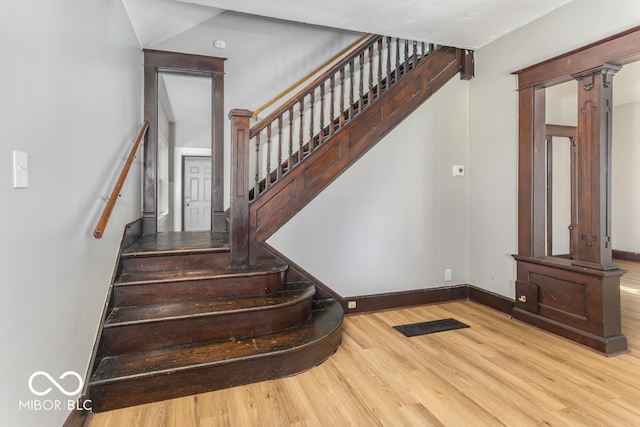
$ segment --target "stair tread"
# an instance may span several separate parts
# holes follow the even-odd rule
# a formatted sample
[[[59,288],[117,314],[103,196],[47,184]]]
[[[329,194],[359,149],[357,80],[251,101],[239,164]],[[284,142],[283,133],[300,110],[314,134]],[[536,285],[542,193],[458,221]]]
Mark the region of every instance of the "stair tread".
[[[292,351],[325,337],[341,326],[343,315],[342,307],[334,300],[328,301],[316,301],[311,319],[301,326],[266,335],[231,340],[181,346],[130,354],[104,357],[90,380],[91,385],[103,384],[128,379],[165,374],[195,368],[239,361]]]
[[[124,257],[148,256],[187,252],[191,253],[196,252],[206,252],[229,251],[229,234],[225,232],[201,231],[193,231],[191,232],[168,232],[145,235],[123,250],[122,255]]]
[[[113,309],[105,323],[105,328],[150,322],[207,315],[226,314],[238,311],[245,311],[267,309],[274,306],[296,303],[302,299],[311,298],[315,292],[315,285],[308,283],[290,284],[286,289],[270,294],[261,296],[213,299],[209,300],[176,302],[159,304],[142,305],[127,307],[117,307]]]
[[[218,278],[238,276],[249,276],[282,272],[287,268],[286,264],[274,264],[272,265],[257,265],[234,267],[208,267],[195,269],[168,271],[130,272],[126,272],[120,275],[115,281],[114,285],[124,285],[150,283],[181,281],[209,278]]]

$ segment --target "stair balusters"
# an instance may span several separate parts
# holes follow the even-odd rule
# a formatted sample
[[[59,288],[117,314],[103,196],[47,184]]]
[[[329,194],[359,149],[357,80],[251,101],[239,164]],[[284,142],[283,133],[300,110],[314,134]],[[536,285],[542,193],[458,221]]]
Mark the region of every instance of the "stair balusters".
[[[400,81],[412,69],[433,51],[433,45],[389,37],[372,36],[349,56],[339,61],[281,107],[276,109],[250,130],[250,138],[256,149],[255,159],[249,168],[256,173],[249,200],[253,200],[288,173],[309,154],[323,144],[344,126],[368,108],[388,90]],[[283,158],[287,150],[283,145],[287,143],[288,138],[288,156]]]

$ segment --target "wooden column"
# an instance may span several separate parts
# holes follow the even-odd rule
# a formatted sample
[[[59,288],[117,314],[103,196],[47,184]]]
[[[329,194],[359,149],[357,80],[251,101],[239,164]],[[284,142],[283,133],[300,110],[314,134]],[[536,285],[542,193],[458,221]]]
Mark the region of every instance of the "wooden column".
[[[223,115],[218,113],[223,110],[224,90],[223,74],[212,75],[212,114],[211,118],[212,130],[212,208],[212,230],[222,232],[227,230],[226,218],[224,208],[224,140],[223,136],[224,130]]]
[[[231,264],[236,266],[249,264],[249,152],[250,119],[254,113],[248,110],[234,109],[228,114],[231,121],[231,168],[230,172],[231,190],[230,205],[231,203],[230,229]]]
[[[609,64],[605,64],[600,67],[573,76],[579,82],[578,95],[578,189],[578,221],[577,228],[578,240],[574,265],[603,270],[613,270],[619,268],[612,262],[610,209],[611,201],[611,136],[612,114],[612,84],[613,76],[621,67]]]

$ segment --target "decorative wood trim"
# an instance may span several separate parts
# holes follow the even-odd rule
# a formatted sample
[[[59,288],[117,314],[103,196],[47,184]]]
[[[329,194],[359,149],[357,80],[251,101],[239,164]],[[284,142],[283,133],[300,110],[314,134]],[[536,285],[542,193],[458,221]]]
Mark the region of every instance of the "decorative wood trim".
[[[212,200],[212,229],[221,232],[214,227],[227,227],[223,217],[223,202],[218,202],[215,197],[223,194],[224,188],[222,167],[224,154],[223,150],[224,108],[223,104],[224,58],[144,49],[144,118],[150,124],[144,143],[143,213],[143,229],[145,234],[153,234],[157,232],[157,146],[158,124],[158,73],[163,72],[188,76],[210,77],[212,86],[212,164],[213,168],[211,196]]]
[[[504,313],[510,315],[511,315],[516,303],[514,300],[503,296],[477,287],[472,285],[467,285],[468,291],[468,299]]]
[[[293,261],[265,242],[261,242],[258,246],[263,252],[267,252],[276,259],[285,263],[288,267],[286,274],[286,283],[305,281],[313,283],[316,287],[315,299],[319,299],[332,298],[340,302],[344,306],[342,303],[342,297],[328,286],[305,270]],[[263,258],[266,256],[264,255],[259,258]]]
[[[610,140],[612,76],[623,65],[640,57],[640,26],[630,30],[514,73],[518,76],[519,133],[518,218],[518,254],[513,257],[517,260],[517,287],[526,294],[518,295],[518,306],[514,310],[514,316],[548,330],[606,353],[622,351],[626,346],[626,338],[621,335],[619,280],[624,272],[611,262],[610,232],[610,216],[611,192],[610,187],[611,161]],[[545,256],[545,236],[545,137],[548,132],[545,119],[544,88],[576,78],[579,83],[578,100],[578,135],[576,139],[577,149],[572,144],[572,175],[578,178],[572,184],[572,193],[581,196],[576,199],[572,198],[571,260]],[[533,291],[537,292],[537,304],[528,305],[527,292],[534,299]]]
[[[617,250],[614,249],[612,252],[613,254],[613,258],[635,262],[640,262],[640,253],[636,252],[631,252],[627,251]]]
[[[230,172],[231,180],[231,195],[230,199],[231,211],[230,232],[231,264],[236,266],[248,264],[249,256],[249,232],[248,228],[249,222],[249,157],[250,149],[249,145],[250,119],[253,113],[248,110],[233,109],[228,115],[231,122],[231,168]]]
[[[351,297],[339,297],[338,299],[342,305],[346,315],[351,315],[412,307],[417,305],[436,304],[462,300],[469,300],[499,311],[510,316],[515,306],[514,300],[469,284],[462,284],[448,287],[443,287],[397,292]],[[355,309],[348,309],[348,303],[353,301],[357,304]]]
[[[519,90],[540,85],[546,86],[561,83],[572,79],[572,75],[598,67],[605,63],[611,63],[619,65],[627,64],[636,60],[640,57],[640,25],[626,31],[569,52],[512,73],[518,75]]]
[[[450,302],[451,301],[464,300],[468,298],[467,285],[456,285],[456,286],[414,290],[408,291],[349,297],[342,297],[340,300],[346,315],[360,314],[395,309],[400,309],[420,305]],[[347,306],[349,302],[356,302],[356,308],[351,309]]]
[[[254,242],[264,242],[341,174],[360,158],[389,132],[461,70],[466,55],[464,50],[447,47],[441,47],[413,69],[410,78],[403,79],[386,92],[385,96],[378,98],[367,107],[357,119],[341,128],[328,140],[319,147],[303,162],[250,203],[249,223],[251,248],[250,253],[250,263],[256,263],[261,261],[253,252]],[[322,171],[322,175],[310,174],[310,169]]]

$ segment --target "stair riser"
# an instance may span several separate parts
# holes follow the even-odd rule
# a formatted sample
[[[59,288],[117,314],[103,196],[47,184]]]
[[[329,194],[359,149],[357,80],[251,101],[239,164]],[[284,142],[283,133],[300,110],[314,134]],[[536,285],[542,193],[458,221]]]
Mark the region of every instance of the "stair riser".
[[[244,296],[253,296],[264,295],[283,289],[284,272],[276,272],[271,274],[239,277],[216,278],[170,282],[119,285],[114,286],[114,307],[121,307],[148,304],[156,304],[173,302],[192,301],[220,298],[226,298]]]
[[[337,329],[323,339],[301,348],[273,355],[269,357],[246,360],[231,364],[192,368],[149,377],[125,380],[107,384],[96,384],[91,387],[89,397],[93,403],[93,412],[101,412],[136,405],[174,398],[273,379],[289,376],[309,369],[323,362],[337,349],[341,341],[341,328]]]
[[[105,328],[103,332],[103,340],[105,356],[158,349],[172,346],[212,341],[229,338],[261,335],[292,327],[298,326],[307,321],[311,314],[312,304],[312,297],[294,304],[283,306],[277,306],[257,311],[239,311],[227,314],[215,314],[185,319],[169,320],[151,323]]]
[[[184,270],[193,268],[214,267],[223,267],[229,265],[230,261],[230,255],[228,251],[221,252],[194,254],[177,254],[154,256],[133,256],[120,259],[123,273],[131,273],[152,272],[178,270]]]

